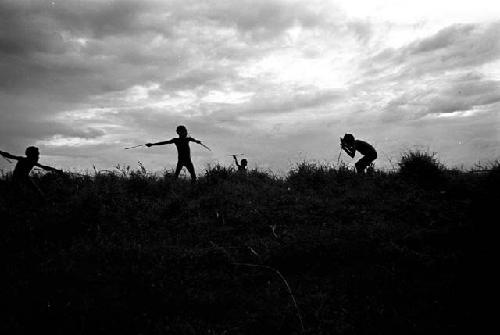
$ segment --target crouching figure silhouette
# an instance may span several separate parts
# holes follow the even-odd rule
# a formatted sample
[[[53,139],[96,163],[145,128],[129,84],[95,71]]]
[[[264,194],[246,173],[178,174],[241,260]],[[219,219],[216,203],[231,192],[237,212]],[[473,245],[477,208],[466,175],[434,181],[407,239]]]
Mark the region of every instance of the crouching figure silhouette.
[[[357,150],[363,157],[356,162],[355,165],[356,171],[359,173],[364,173],[366,168],[377,158],[377,153],[373,146],[368,143],[364,141],[355,139],[352,134],[345,134],[343,139],[341,137],[341,148],[353,159]]]
[[[41,189],[36,184],[29,176],[31,171],[35,166],[41,168],[45,170],[59,173],[63,173],[63,171],[49,166],[42,165],[38,163],[40,153],[38,148],[33,146],[29,146],[25,151],[26,157],[18,156],[13,155],[7,152],[0,151],[0,155],[8,159],[12,159],[17,160],[15,168],[13,172],[13,178],[16,183],[17,184],[22,187],[25,187],[33,191],[41,198],[45,201],[45,196]]]

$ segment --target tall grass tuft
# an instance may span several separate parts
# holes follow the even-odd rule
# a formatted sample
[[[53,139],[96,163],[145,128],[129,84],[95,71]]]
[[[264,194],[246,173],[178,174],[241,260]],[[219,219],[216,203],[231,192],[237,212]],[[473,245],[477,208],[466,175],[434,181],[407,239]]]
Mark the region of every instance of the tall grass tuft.
[[[439,186],[444,182],[445,178],[444,172],[445,168],[436,157],[436,153],[431,153],[426,151],[416,150],[414,151],[410,151],[403,153],[399,166],[399,171],[400,175],[403,179],[416,184],[424,188],[433,188]]]

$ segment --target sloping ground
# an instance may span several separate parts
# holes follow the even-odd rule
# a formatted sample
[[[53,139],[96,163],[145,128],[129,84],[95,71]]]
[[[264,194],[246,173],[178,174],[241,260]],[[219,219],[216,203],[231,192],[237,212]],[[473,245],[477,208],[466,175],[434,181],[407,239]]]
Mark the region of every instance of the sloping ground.
[[[404,180],[397,174],[379,173],[359,177],[348,171],[303,164],[289,174],[286,179],[278,179],[256,170],[245,176],[220,167],[212,169],[194,185],[182,180],[159,179],[137,171],[125,176],[108,175],[64,177],[49,175],[37,178],[49,201],[43,202],[25,190],[19,190],[7,177],[0,181],[0,201],[2,260],[2,301],[9,308],[0,329],[3,334],[42,332],[76,334],[120,333],[125,334],[286,334],[297,333],[320,334],[409,334],[450,333],[478,329],[477,319],[487,290],[483,275],[491,237],[487,216],[498,202],[498,172],[482,175],[454,172],[438,183],[424,188]]]

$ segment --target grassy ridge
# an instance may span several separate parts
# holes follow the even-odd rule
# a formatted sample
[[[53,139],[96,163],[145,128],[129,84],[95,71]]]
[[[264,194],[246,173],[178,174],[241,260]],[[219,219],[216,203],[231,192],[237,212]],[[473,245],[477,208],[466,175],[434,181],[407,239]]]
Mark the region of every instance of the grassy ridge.
[[[38,184],[49,196],[49,202],[43,203],[17,189],[7,175],[0,180],[0,204],[2,257],[1,270],[7,284],[0,287],[2,298],[9,309],[0,331],[11,334],[49,329],[52,333],[91,334],[115,332],[141,334],[284,334],[297,333],[320,334],[410,334],[448,333],[460,331],[477,316],[478,276],[490,236],[486,218],[498,199],[498,164],[490,173],[474,174],[440,169],[440,176],[428,184],[411,174],[376,172],[369,175],[357,175],[342,167],[336,169],[305,163],[299,165],[283,179],[256,170],[243,175],[221,166],[210,168],[195,186],[188,181],[154,177],[143,170],[93,176],[58,176],[50,174],[36,177]]]

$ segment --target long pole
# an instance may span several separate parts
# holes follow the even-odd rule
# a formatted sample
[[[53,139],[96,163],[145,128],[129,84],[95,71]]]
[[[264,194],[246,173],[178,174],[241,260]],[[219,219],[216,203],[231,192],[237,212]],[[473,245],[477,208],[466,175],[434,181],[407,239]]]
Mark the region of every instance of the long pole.
[[[210,151],[212,150],[207,146],[200,142],[199,144]]]
[[[139,147],[144,146],[144,144],[139,144],[141,145],[131,146],[133,147],[128,147],[124,148],[125,150],[130,149],[136,148]]]

